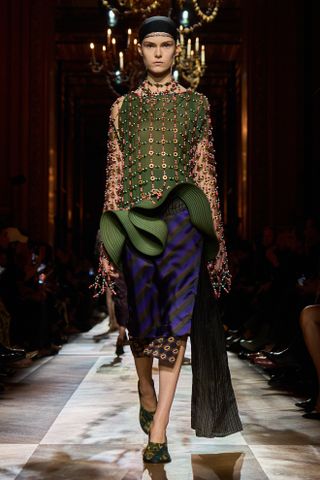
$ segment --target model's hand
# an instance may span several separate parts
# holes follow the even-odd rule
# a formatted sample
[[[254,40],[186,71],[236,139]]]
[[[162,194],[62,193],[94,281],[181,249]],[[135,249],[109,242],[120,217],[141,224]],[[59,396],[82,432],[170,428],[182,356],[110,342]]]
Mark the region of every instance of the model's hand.
[[[102,257],[101,262],[105,271],[110,278],[113,279],[119,278],[119,272],[117,271],[116,270],[114,266],[108,259],[103,258]]]

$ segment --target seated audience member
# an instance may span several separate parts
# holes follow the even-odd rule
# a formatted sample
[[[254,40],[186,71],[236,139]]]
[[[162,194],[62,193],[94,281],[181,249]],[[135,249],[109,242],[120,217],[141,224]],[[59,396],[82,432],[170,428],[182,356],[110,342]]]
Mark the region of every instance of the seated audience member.
[[[300,239],[295,228],[280,229],[274,242],[272,229],[265,229],[262,242],[254,251],[253,260],[255,267],[254,281],[255,285],[250,314],[240,330],[227,332],[227,345],[229,350],[238,352],[239,358],[247,359],[261,368],[270,375],[269,385],[275,388],[286,389],[298,396],[313,396],[305,402],[298,402],[297,406],[305,409],[308,413],[307,418],[319,419],[319,359],[317,355],[320,350],[319,329],[319,290],[317,301],[316,297],[320,276],[320,235],[319,224],[313,219],[308,219]],[[272,328],[264,332],[261,325],[267,325]],[[317,381],[315,381],[315,368],[317,372]]]
[[[278,233],[274,242],[273,239],[273,230],[266,226],[263,233],[262,243],[256,247],[251,263],[255,266],[247,288],[253,288],[250,305],[247,317],[243,324],[243,338],[239,346],[253,352],[258,350],[267,344],[286,344],[287,336],[298,330],[298,318],[300,309],[297,304],[295,291],[297,279],[300,274],[302,262],[302,246],[297,240],[293,241],[294,233],[291,228],[281,229]]]
[[[5,305],[2,300],[1,295],[0,297],[0,345],[9,347],[10,343],[10,326],[11,318],[9,313]]]
[[[233,281],[231,290],[228,296],[223,297],[220,301],[223,312],[223,322],[232,330],[237,330],[241,329],[250,314],[251,309],[250,309],[253,298],[255,292],[255,288],[253,274],[253,261],[252,248],[248,243],[238,241],[229,254],[229,266]]]
[[[307,418],[320,420],[320,304],[316,304],[305,307],[302,311],[300,318],[300,323],[304,339],[306,345],[315,367],[317,375],[317,390],[311,398],[303,402],[299,402],[295,405],[308,411],[303,416]],[[319,290],[319,298],[320,296],[320,288]]]
[[[57,249],[55,253],[55,269],[61,292],[65,299],[68,312],[68,325],[66,331],[68,334],[72,334],[86,331],[92,326],[90,320],[93,313],[94,302],[89,287],[92,282],[93,268],[92,262],[85,258],[78,258],[72,253],[62,249]]]
[[[4,376],[8,365],[21,360],[25,358],[26,354],[24,350],[19,350],[10,348],[11,342],[10,335],[11,321],[11,317],[4,300],[4,293],[7,287],[6,275],[8,267],[7,254],[8,247],[10,243],[8,233],[6,228],[1,228],[0,231],[0,366],[1,372]],[[4,391],[4,385],[0,383],[0,390]]]

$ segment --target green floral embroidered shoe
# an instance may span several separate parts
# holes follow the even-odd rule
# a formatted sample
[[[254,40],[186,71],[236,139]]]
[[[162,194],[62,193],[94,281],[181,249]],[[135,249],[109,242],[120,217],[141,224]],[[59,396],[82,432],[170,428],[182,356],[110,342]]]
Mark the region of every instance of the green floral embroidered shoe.
[[[141,400],[141,395],[139,385],[139,381],[138,384],[138,390],[140,402],[139,419],[140,425],[143,431],[147,434],[149,434],[151,423],[152,423],[155,412],[156,411],[151,412],[146,410],[142,405]]]
[[[147,434],[149,433],[151,424],[153,420],[154,414],[156,412],[150,412],[145,409],[140,402],[140,406],[139,417],[140,425],[143,431]]]
[[[167,442],[163,443],[156,443],[149,441],[143,455],[143,461],[146,463],[151,463],[155,464],[160,463],[167,463],[171,462],[171,458],[169,453],[168,451]]]

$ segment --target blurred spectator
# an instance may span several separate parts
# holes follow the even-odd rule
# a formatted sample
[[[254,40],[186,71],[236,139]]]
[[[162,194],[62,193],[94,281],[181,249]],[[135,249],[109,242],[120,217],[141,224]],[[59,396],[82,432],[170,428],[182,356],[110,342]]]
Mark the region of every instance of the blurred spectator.
[[[270,373],[269,384],[274,387],[287,388],[299,395],[312,395],[311,399],[295,404],[300,408],[304,408],[308,413],[305,418],[319,419],[319,367],[319,325],[320,245],[320,223],[315,219],[310,218],[306,221],[301,236],[297,227],[287,227],[276,230],[268,226],[264,228],[260,239],[254,245],[252,249],[243,246],[239,249],[239,240],[230,253],[230,259],[233,275],[233,286],[231,294],[224,299],[224,321],[227,331],[226,335],[227,349],[238,353],[239,358],[246,359]]]
[[[67,341],[67,334],[86,330],[91,327],[90,321],[94,304],[88,289],[93,273],[91,262],[86,259],[76,259],[62,251],[58,251],[58,258],[54,257],[53,249],[48,244],[31,241],[15,227],[8,227],[0,230],[0,299],[2,307],[0,311],[0,343],[19,346],[28,351],[38,350],[38,357],[55,354],[59,351],[63,342]]]

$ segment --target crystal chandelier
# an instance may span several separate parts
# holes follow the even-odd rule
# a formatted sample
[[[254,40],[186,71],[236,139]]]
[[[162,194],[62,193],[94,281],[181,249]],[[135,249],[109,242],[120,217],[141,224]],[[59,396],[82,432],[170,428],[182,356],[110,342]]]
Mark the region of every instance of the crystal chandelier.
[[[119,96],[135,88],[140,82],[145,74],[145,70],[139,57],[137,49],[138,39],[133,37],[131,27],[127,31],[127,39],[125,48],[119,51],[116,38],[112,34],[112,29],[108,27],[107,34],[106,43],[100,47],[99,60],[97,59],[96,50],[96,45],[90,42],[91,56],[90,66],[93,73],[104,73],[109,87],[115,95]]]
[[[186,43],[183,31],[183,26],[180,26],[180,38],[179,42],[180,46],[180,52],[175,61],[175,78],[178,79],[180,75],[193,91],[196,89],[202,76],[204,75],[206,67],[205,60],[205,44],[200,46],[199,37],[196,38],[193,46],[191,37],[189,37]]]
[[[204,23],[211,23],[217,16],[221,0],[211,0],[207,5],[205,13],[199,4],[199,0],[178,0],[180,11],[180,44],[181,52],[176,58],[176,71],[190,87],[191,89],[195,90],[199,84],[201,77],[203,77],[206,68],[205,57],[205,45],[199,45],[199,37],[196,37],[193,47],[190,35],[195,29],[200,27]],[[190,5],[194,8],[192,11],[186,8]],[[193,24],[190,17],[193,17]],[[188,41],[185,40],[189,36]]]

